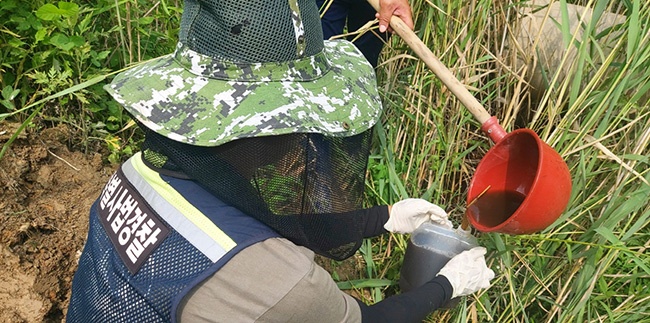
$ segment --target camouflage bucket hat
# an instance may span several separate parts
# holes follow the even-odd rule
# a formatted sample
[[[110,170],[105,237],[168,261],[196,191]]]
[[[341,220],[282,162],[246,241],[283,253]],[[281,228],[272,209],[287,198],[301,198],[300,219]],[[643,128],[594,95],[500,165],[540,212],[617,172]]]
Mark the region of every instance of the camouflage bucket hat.
[[[344,40],[324,41],[317,6],[314,0],[185,0],[178,45],[174,53],[146,62],[117,75],[105,89],[130,113],[148,128],[173,140],[199,146],[217,146],[235,139],[302,132],[319,133],[331,136],[351,136],[367,130],[377,122],[381,113],[381,103],[378,95],[374,70],[354,45]]]

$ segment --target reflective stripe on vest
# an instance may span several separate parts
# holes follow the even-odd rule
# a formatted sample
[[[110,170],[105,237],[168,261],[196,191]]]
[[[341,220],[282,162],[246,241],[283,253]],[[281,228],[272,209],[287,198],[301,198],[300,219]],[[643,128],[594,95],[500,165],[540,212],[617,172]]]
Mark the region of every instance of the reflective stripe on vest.
[[[161,175],[150,169],[143,162],[139,153],[123,164],[105,187],[100,197],[91,207],[88,236],[72,285],[72,291],[65,321],[72,323],[101,322],[175,322],[178,306],[193,288],[212,276],[242,250],[260,241],[279,236],[275,231],[252,217],[225,203],[193,181]],[[133,270],[127,265],[127,261],[133,261],[128,253],[135,240],[144,238],[145,232],[138,233],[145,223],[154,225],[148,226],[150,235],[145,241],[159,240],[160,244],[149,244],[150,250],[139,253],[135,263],[142,265]],[[155,229],[160,228],[163,223],[167,232],[154,237]],[[130,236],[126,231],[129,224],[133,232]],[[133,219],[133,213],[138,214],[137,219]]]
[[[143,163],[139,152],[122,165],[122,170],[129,181],[156,212],[162,218],[181,235],[214,263],[229,251],[235,248],[237,244],[211,221],[161,178],[159,174],[148,167]]]

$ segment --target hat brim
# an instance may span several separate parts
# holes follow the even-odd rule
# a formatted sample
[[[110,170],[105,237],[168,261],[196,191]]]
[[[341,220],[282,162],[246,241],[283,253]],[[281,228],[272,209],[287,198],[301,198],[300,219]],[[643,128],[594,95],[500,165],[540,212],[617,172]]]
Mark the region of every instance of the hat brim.
[[[196,73],[179,63],[173,54],[165,56],[146,62],[117,75],[105,88],[114,99],[124,106],[126,110],[147,127],[156,132],[173,140],[199,146],[217,146],[236,139],[293,133],[319,133],[331,136],[351,136],[365,131],[378,122],[382,111],[374,70],[361,53],[352,43],[344,40],[324,41],[324,53],[330,68],[315,78],[299,81],[286,79],[278,80],[235,81],[207,77]]]

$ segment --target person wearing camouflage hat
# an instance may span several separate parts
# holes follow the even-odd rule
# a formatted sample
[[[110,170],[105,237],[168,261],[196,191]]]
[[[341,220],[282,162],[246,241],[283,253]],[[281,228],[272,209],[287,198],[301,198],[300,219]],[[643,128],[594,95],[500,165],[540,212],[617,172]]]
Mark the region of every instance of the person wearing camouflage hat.
[[[240,322],[346,322],[419,321],[451,297],[472,292],[487,285],[484,280],[439,276],[421,287],[369,306],[339,290],[327,271],[315,262],[315,253],[339,260],[355,254],[363,239],[388,232],[409,233],[428,219],[450,226],[445,210],[422,199],[407,199],[388,206],[363,207],[363,195],[372,131],[382,112],[373,69],[356,48],[347,41],[323,41],[317,6],[313,0],[185,0],[178,46],[174,53],[138,65],[118,75],[106,88],[109,94],[126,108],[146,134],[142,150],[125,162],[110,179],[90,211],[88,238],[73,280],[71,298],[66,317],[67,322],[164,322],[171,321]],[[461,262],[475,274],[488,271],[483,255]]]

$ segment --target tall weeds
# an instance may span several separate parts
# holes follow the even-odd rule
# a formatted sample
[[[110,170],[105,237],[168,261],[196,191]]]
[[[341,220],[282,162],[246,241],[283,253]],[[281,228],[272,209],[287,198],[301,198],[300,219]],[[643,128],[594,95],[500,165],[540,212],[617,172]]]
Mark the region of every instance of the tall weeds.
[[[640,1],[611,2],[595,0],[578,3],[592,9],[592,20],[580,22],[579,33],[569,29],[569,20],[575,20],[566,1],[557,1],[562,13],[560,18],[549,22],[558,27],[564,41],[556,44],[558,51],[565,53],[556,69],[542,72],[546,87],[541,96],[534,96],[528,80],[533,70],[529,68],[541,54],[516,41],[518,23],[527,2],[477,0],[469,1],[411,1],[416,17],[416,33],[501,123],[507,130],[530,127],[563,156],[570,168],[574,187],[567,210],[555,223],[541,233],[515,236],[496,233],[478,233],[481,243],[489,249],[489,265],[498,273],[491,288],[469,297],[455,310],[435,312],[430,322],[650,322],[650,241],[650,173],[649,169],[650,113],[648,98],[650,87],[650,10]],[[471,116],[426,67],[394,35],[384,54],[384,64],[377,70],[387,108],[382,134],[386,135],[378,150],[375,167],[393,175],[389,182],[378,176],[369,177],[370,195],[389,203],[406,196],[421,196],[445,207],[457,224],[464,212],[467,187],[476,166],[491,145]],[[404,237],[394,237],[389,241],[379,241],[374,260],[389,273],[396,272],[404,249]],[[624,20],[613,28],[599,29],[596,24],[608,11],[622,14]]]
[[[90,1],[60,1],[53,3],[41,0],[27,2],[16,0],[3,0],[0,4],[0,122],[7,120],[20,123],[18,129],[4,145],[0,151],[0,159],[20,133],[26,129],[38,130],[44,127],[65,124],[71,131],[71,146],[83,146],[93,142],[91,150],[103,145],[110,150],[109,160],[116,163],[130,151],[129,135],[120,132],[129,122],[129,117],[117,103],[109,99],[102,88],[113,74],[135,63],[170,53],[176,44],[181,9],[180,1],[172,0],[149,1],[116,1],[112,0]]]

